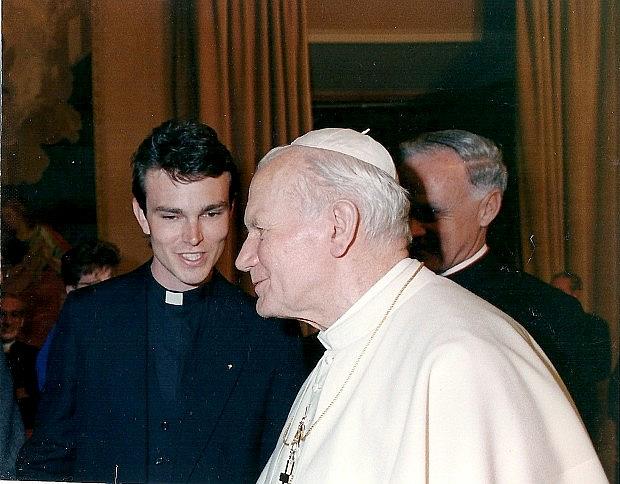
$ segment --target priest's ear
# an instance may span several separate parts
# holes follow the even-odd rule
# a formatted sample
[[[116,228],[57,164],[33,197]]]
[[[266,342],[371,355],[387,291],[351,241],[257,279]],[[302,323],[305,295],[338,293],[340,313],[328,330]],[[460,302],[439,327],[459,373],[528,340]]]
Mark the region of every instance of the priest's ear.
[[[502,194],[500,190],[495,188],[485,195],[481,201],[479,206],[478,219],[480,227],[488,227],[498,214],[501,208],[502,200]]]
[[[132,200],[133,213],[140,226],[142,230],[145,235],[150,235],[150,227],[147,220],[144,212],[135,197]]]
[[[332,204],[330,214],[330,222],[332,227],[332,231],[330,243],[330,252],[333,257],[339,258],[345,255],[355,240],[359,226],[360,218],[358,209],[355,204],[348,200],[338,200]]]

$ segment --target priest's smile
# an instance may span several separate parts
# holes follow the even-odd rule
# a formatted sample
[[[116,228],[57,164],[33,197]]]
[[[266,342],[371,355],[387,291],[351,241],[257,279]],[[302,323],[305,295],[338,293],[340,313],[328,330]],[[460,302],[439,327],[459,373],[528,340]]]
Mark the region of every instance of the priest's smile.
[[[203,263],[204,262],[204,258],[205,252],[195,252],[191,253],[181,253],[180,255],[183,260],[190,265],[199,265]]]
[[[157,281],[169,290],[180,291],[189,290],[205,282],[210,277],[213,267],[223,252],[232,212],[228,201],[230,176],[226,173],[218,177],[207,177],[191,183],[179,183],[170,178],[163,170],[153,170],[146,173],[145,182],[149,195],[146,201],[146,213],[134,199],[134,212],[144,233],[148,235],[153,252],[152,272]]]

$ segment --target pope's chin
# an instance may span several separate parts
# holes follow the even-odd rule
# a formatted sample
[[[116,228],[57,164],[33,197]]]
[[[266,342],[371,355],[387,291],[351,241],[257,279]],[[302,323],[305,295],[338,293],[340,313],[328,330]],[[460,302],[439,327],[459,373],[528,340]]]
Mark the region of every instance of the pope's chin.
[[[263,296],[259,296],[256,305],[256,310],[259,315],[264,318],[271,318],[294,319],[284,312],[280,306],[276,302],[275,307],[272,299],[271,303]]]
[[[264,318],[274,317],[277,315],[272,311],[274,310],[270,310],[264,299],[264,297],[259,296],[256,305],[256,310],[259,315]]]

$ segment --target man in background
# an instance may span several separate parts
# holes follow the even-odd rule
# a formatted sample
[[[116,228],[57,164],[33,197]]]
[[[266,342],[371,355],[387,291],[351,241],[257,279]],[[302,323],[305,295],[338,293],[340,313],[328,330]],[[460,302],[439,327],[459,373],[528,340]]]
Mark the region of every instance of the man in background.
[[[4,354],[0,354],[0,479],[11,479],[15,477],[15,462],[18,450],[24,442],[25,436],[22,419],[14,396],[12,377],[5,358]]]
[[[399,186],[390,154],[371,137],[351,130],[329,128],[308,133],[286,146],[273,149],[261,160],[251,183],[245,218],[248,234],[236,262],[238,269],[249,272],[258,297],[257,308],[260,315],[299,319],[320,330],[318,337],[326,351],[301,389],[259,483],[335,483],[554,482],[607,482],[588,436],[548,360],[526,332],[504,313],[452,282],[433,273],[408,256],[409,229],[408,224],[409,204],[406,191]]]
[[[171,120],[156,128],[140,145],[133,159],[133,210],[138,223],[150,242],[154,258],[133,272],[70,293],[64,305],[50,350],[46,384],[33,435],[20,451],[17,464],[18,478],[110,482],[253,482],[261,470],[303,375],[298,340],[286,336],[279,325],[258,317],[252,299],[221,276],[214,267],[223,252],[238,188],[238,172],[229,152],[210,127],[195,122]]]
[[[0,338],[2,342],[4,355],[12,377],[12,385],[14,396],[18,405],[26,432],[29,434],[33,429],[39,396],[36,380],[35,363],[38,348],[19,340],[20,333],[28,316],[27,305],[19,294],[4,293],[0,297]]]
[[[9,243],[3,246],[3,268],[3,278],[2,285],[4,290],[20,297],[28,307],[29,317],[20,333],[20,339],[30,345],[40,348],[58,317],[63,300],[63,287],[60,275],[60,257],[70,246],[58,232],[48,225],[40,223],[24,203],[15,198],[3,199],[1,208],[3,232],[2,236]]]
[[[501,263],[487,244],[488,229],[500,210],[507,183],[507,172],[499,148],[487,138],[463,130],[447,130],[426,133],[401,145],[402,162],[399,167],[400,180],[411,196],[410,228],[413,238],[409,253],[425,263],[428,268],[454,281],[499,308],[524,326],[548,356],[567,386],[592,437],[596,437],[597,419],[597,405],[592,376],[588,374],[588,355],[590,348],[586,316],[576,300],[531,275]]]
[[[120,263],[120,253],[117,247],[113,244],[109,242],[98,240],[88,240],[77,245],[63,254],[61,261],[61,273],[67,294],[73,290],[92,285],[107,280],[112,277],[114,271]]]
[[[76,289],[92,285],[110,279],[120,262],[120,254],[118,249],[113,243],[97,240],[87,240],[66,251],[61,258],[61,266],[60,271],[67,294]],[[49,333],[45,342],[38,353],[36,361],[36,369],[38,386],[40,391],[44,387],[49,350],[53,338],[56,332],[56,326],[54,326]]]
[[[592,410],[598,409],[598,416],[602,413],[601,405],[596,401],[597,391],[595,383],[603,381],[610,376],[612,355],[611,348],[611,338],[607,321],[592,313],[586,313],[586,323],[584,327],[583,341],[588,344],[584,348],[584,373],[590,376],[592,384],[588,387],[596,406]],[[562,271],[551,278],[550,284],[576,299],[581,303],[583,284],[581,279],[578,275],[568,271]],[[599,417],[591,422],[593,439],[594,441],[600,428]],[[610,392],[614,391],[610,385]]]

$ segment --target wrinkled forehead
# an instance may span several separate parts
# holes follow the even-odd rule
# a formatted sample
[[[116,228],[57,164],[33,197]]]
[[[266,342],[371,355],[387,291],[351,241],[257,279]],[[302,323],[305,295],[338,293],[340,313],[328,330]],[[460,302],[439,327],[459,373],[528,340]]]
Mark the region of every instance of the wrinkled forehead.
[[[266,188],[272,191],[285,188],[296,181],[307,165],[306,157],[303,148],[288,146],[275,148],[266,154],[259,163],[257,170],[252,180],[249,191],[262,189]]]
[[[294,168],[298,168],[307,164],[308,157],[312,152],[318,149],[301,146],[286,145],[273,148],[258,162],[257,173],[269,167],[275,172],[290,170]]]
[[[558,276],[551,281],[551,284],[555,287],[561,289],[565,292],[569,292],[572,288],[571,287],[571,282],[569,278],[565,276]]]
[[[424,187],[431,184],[440,184],[455,187],[465,185],[469,185],[469,179],[465,164],[454,151],[446,148],[440,148],[408,156],[399,167],[399,172],[402,184],[408,188],[419,187]]]
[[[250,184],[246,214],[246,219],[253,216],[259,211],[264,214],[280,209],[284,205],[294,208],[299,202],[299,192],[294,188],[298,186],[300,174],[303,170],[303,161],[296,158],[297,154],[288,152],[286,148],[275,156],[260,165],[255,174]]]
[[[94,278],[109,278],[112,273],[112,266],[95,266],[86,269],[82,273],[80,280],[91,277]]]
[[[0,307],[4,310],[8,310],[12,311],[17,310],[24,310],[25,306],[24,302],[18,298],[10,295],[4,295],[0,300]]]

